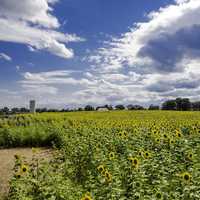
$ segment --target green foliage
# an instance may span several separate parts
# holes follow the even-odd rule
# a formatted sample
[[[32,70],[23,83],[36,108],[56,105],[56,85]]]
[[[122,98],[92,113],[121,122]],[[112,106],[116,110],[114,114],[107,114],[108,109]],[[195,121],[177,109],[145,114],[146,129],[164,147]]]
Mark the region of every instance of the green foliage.
[[[0,121],[0,142],[6,146],[42,146],[51,145],[57,149],[52,159],[48,162],[41,162],[34,160],[28,167],[28,172],[24,174],[20,172],[20,179],[16,176],[19,172],[20,167],[24,161],[16,160],[15,175],[12,179],[11,183],[11,187],[8,199],[11,200],[47,200],[87,200],[121,200],[138,199],[147,200],[162,199],[191,200],[200,199],[200,142],[199,138],[200,134],[200,114],[191,112],[145,111],[115,111],[111,112],[81,112],[62,114],[56,114],[20,115],[13,119]]]

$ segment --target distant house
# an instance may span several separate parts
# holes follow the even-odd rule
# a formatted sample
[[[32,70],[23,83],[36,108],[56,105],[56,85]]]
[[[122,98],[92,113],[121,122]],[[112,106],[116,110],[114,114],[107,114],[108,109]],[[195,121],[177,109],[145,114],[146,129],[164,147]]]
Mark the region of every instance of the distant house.
[[[110,110],[106,107],[97,107],[96,110],[98,111],[105,112],[103,111],[108,111]]]

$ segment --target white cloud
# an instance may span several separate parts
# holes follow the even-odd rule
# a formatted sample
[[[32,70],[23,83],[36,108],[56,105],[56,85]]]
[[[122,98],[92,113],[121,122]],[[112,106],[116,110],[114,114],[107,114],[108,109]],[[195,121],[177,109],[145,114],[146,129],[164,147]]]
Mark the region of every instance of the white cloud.
[[[86,85],[93,85],[94,83],[85,78],[82,78],[76,79],[71,76],[71,74],[75,73],[79,73],[79,71],[67,70],[59,70],[55,71],[43,72],[37,73],[33,73],[27,72],[23,74],[24,80],[20,81],[20,83],[27,86],[30,85],[38,85],[36,86],[45,85]]]
[[[76,106],[90,104],[96,105],[111,104],[115,105],[120,103],[128,105],[129,103],[147,105],[151,103],[158,104],[168,98],[174,98],[179,95],[183,97],[189,97],[195,101],[200,90],[199,82],[200,72],[196,74],[191,73],[191,69],[195,67],[199,68],[198,60],[196,63],[188,63],[187,72],[184,76],[180,73],[171,73],[167,76],[164,74],[149,74],[137,76],[132,72],[125,74],[120,74],[119,79],[117,74],[110,73],[105,76],[102,74],[97,74],[89,71],[89,79],[82,77],[80,72],[64,70],[50,71],[46,72],[34,73],[26,72],[23,76],[23,80],[19,82],[21,89],[19,89],[17,93],[9,94],[4,93],[4,97],[9,96],[7,103],[17,103],[10,101],[12,95],[16,97],[16,101],[20,99],[20,103],[26,102],[30,99],[36,99],[38,103],[48,106],[57,106],[64,107],[65,105]],[[84,76],[88,73],[85,71]],[[133,80],[130,78],[134,77]]]
[[[4,53],[0,53],[0,59],[3,59],[7,61],[12,61],[12,58],[6,54]]]
[[[84,75],[88,78],[93,78],[93,74],[89,72],[85,72]]]
[[[191,0],[175,0],[175,2],[179,4],[184,3],[189,1]]]
[[[34,23],[34,24],[38,24],[38,25],[50,28],[56,28],[60,25],[56,17],[49,12],[53,11],[53,9],[50,4],[54,3],[56,2],[44,0],[25,0],[21,1],[13,0],[0,0],[0,17],[2,17],[13,20],[21,20]]]
[[[31,51],[38,50],[45,50],[55,55],[65,58],[69,58],[73,57],[73,50],[66,47],[66,44],[70,42],[79,42],[84,40],[75,35],[67,34],[62,33],[56,30],[60,25],[57,18],[50,13],[53,9],[51,6],[58,1],[40,0],[26,0],[22,1],[12,0],[0,0],[0,41],[12,42],[21,43],[27,45]]]
[[[123,74],[117,73],[109,73],[105,74],[101,74],[101,76],[100,77],[104,80],[111,82],[118,82],[127,81],[129,78],[129,76]]]
[[[131,103],[136,104],[148,105],[150,103],[158,104],[168,98],[174,98],[180,95],[184,97],[189,97],[195,100],[196,98],[197,91],[200,91],[200,71],[195,73],[194,72],[194,68],[199,69],[199,59],[195,62],[193,61],[185,63],[186,67],[186,70],[184,74],[180,72],[164,74],[155,73],[153,74],[138,74],[132,71],[125,73],[100,73],[89,71],[84,72],[69,70],[60,70],[35,73],[27,72],[23,74],[24,79],[20,83],[23,89],[23,95],[31,95],[35,98],[40,99],[40,101],[44,101],[44,99],[48,99],[48,103],[52,104],[56,102],[60,105],[66,104],[76,106],[90,104],[96,105],[109,104],[113,104],[115,105],[120,103],[127,104]]]
[[[23,90],[24,88],[23,93],[27,94],[26,95],[42,96],[45,97],[43,96],[47,94],[51,94],[53,95],[57,94],[58,90],[56,87],[44,85],[42,84],[40,84],[39,88],[38,85],[25,84],[23,85],[22,86]]]
[[[175,5],[170,5],[164,8],[160,8],[158,11],[154,11],[149,14],[147,22],[137,23],[128,32],[121,35],[121,37],[113,37],[111,41],[107,41],[103,47],[99,49],[95,55],[91,55],[89,59],[92,63],[96,63],[97,67],[101,72],[102,68],[106,71],[118,70],[123,67],[127,65],[142,71],[147,70],[152,71],[157,63],[153,60],[152,56],[147,55],[143,56],[138,55],[144,46],[145,47],[150,42],[163,36],[168,35],[173,35],[178,31],[196,25],[200,25],[200,21],[198,20],[200,17],[200,0],[192,0],[182,1],[178,0]],[[183,52],[184,57],[188,57],[188,51]],[[163,47],[162,51],[168,50]],[[165,71],[166,69],[162,69]],[[155,61],[158,62],[158,60]]]

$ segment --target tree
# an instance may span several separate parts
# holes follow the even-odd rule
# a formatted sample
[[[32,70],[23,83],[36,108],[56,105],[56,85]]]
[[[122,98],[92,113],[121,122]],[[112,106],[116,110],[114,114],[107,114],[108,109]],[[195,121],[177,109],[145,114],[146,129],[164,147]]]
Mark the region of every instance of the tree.
[[[176,100],[176,106],[177,104],[176,109],[179,111],[183,110],[181,111],[187,111],[191,110],[192,106],[191,102],[190,102],[189,98],[176,98],[175,102]]]
[[[109,110],[113,110],[113,109],[112,105],[107,105],[107,103],[104,107],[108,109]]]
[[[121,105],[116,105],[115,108],[117,110],[124,110],[125,109],[124,105],[123,105],[119,104]]]
[[[134,110],[134,106],[132,104],[128,104],[130,105],[127,105],[127,109],[130,110]]]
[[[129,104],[127,107],[128,110],[144,110],[144,107],[139,105],[135,105]]]
[[[182,110],[182,98],[176,98],[176,110],[180,110],[178,111]]]
[[[61,112],[69,112],[69,109],[68,108],[64,109],[64,108],[59,111]]]
[[[38,108],[37,107],[36,112],[41,113],[49,111],[47,109],[47,108]]]
[[[4,114],[1,108],[0,110],[0,115],[3,115]]]
[[[60,110],[59,109],[51,108],[52,109],[48,109],[47,112],[60,112]]]
[[[9,108],[8,107],[4,107],[2,110],[2,111],[4,114],[8,114],[9,112]]]
[[[162,105],[162,110],[176,110],[176,101],[174,100],[169,100],[165,101]]]
[[[12,108],[11,110],[12,114],[15,114],[20,112],[20,109],[18,108]]]
[[[192,110],[196,111],[200,111],[200,101],[196,101],[198,102],[194,102],[190,105],[192,106]]]
[[[190,111],[192,106],[189,98],[183,98],[182,101],[181,106],[181,110],[186,111]]]
[[[94,109],[95,108],[90,105],[86,105],[88,106],[85,106],[84,110],[87,111],[93,111]]]
[[[21,114],[22,113],[26,113],[29,112],[29,109],[28,109],[24,107],[23,107],[21,108],[20,109]]]
[[[149,110],[159,110],[161,108],[157,105],[155,105],[151,104],[148,109]]]

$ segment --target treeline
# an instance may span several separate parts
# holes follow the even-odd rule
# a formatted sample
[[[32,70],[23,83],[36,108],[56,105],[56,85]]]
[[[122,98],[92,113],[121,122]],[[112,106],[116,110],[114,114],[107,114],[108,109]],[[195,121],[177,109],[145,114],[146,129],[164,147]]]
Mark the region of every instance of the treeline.
[[[87,105],[84,107],[77,108],[73,109],[56,109],[38,108],[37,107],[36,112],[40,113],[47,112],[68,112],[83,111],[108,110],[156,110],[168,110],[187,111],[200,111],[200,101],[192,102],[191,102],[189,98],[175,98],[177,99],[173,99],[165,101],[161,106],[152,104],[147,108],[144,107],[140,105],[136,105],[130,104],[126,106],[122,104],[119,104],[115,106],[109,105],[107,105],[95,107],[91,105]],[[3,107],[5,108],[0,109],[0,115],[16,114],[23,113],[29,113],[29,109],[22,107],[24,108],[13,108],[9,109],[8,107]]]
[[[3,107],[5,108],[0,109],[0,115],[14,114],[19,113],[28,113],[29,111],[30,110],[24,107],[22,108],[13,108],[9,109],[8,107]]]
[[[109,107],[105,106],[106,107],[110,110],[114,109],[117,110],[125,110],[123,109],[132,110],[168,110],[185,111],[200,111],[200,101],[192,102],[191,102],[189,98],[177,98],[175,99],[167,100],[164,102],[163,102],[161,106],[157,105],[155,105],[151,104],[148,108],[144,108],[143,106],[139,105],[134,105],[130,104],[127,106],[125,106],[121,104],[114,107],[110,106]],[[95,108],[91,106],[87,105],[84,110],[95,110]],[[98,111],[98,106],[97,109]]]
[[[189,98],[178,98],[174,99],[165,101],[162,105],[162,110],[169,110],[186,111],[200,111],[200,101],[192,102],[191,102]]]

